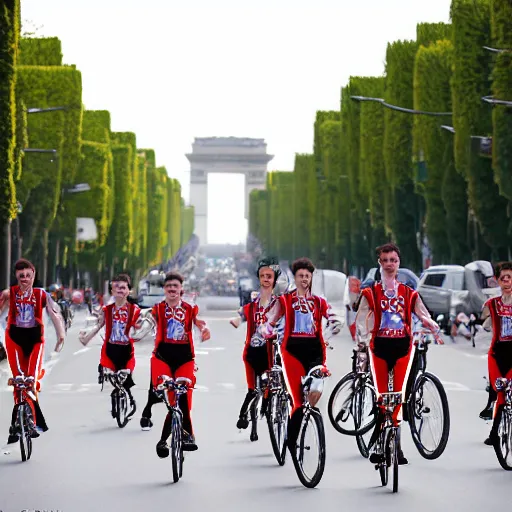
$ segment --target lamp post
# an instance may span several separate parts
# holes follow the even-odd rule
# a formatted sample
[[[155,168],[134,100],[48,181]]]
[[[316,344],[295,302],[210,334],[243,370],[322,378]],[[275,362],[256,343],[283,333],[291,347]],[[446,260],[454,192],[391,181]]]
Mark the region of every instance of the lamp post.
[[[385,107],[393,110],[405,113],[417,115],[423,115],[439,117],[447,117],[452,116],[452,112],[439,112],[425,111],[406,108],[394,105],[387,103],[384,99],[380,98],[376,98],[363,96],[350,96],[351,99],[358,102],[376,102],[381,104]]]

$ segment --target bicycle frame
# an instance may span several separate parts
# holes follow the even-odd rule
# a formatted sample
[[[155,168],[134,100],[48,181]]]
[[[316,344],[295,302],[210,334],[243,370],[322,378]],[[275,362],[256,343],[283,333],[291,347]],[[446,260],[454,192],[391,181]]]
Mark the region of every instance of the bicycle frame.
[[[108,368],[104,367],[102,369],[102,374],[104,378],[102,380],[102,386],[101,390],[103,391],[104,381],[106,377],[113,387],[120,391],[125,392],[126,391],[123,385],[131,371],[124,369],[115,372]]]

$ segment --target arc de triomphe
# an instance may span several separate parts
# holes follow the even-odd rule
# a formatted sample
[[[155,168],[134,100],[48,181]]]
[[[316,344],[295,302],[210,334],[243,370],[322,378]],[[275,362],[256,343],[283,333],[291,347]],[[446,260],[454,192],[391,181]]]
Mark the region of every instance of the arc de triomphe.
[[[208,173],[214,173],[245,174],[245,218],[248,219],[249,201],[249,194],[254,189],[264,189],[266,182],[267,164],[273,159],[273,155],[267,154],[264,139],[225,137],[210,137],[208,138],[195,138],[192,148],[192,153],[185,154],[191,164],[190,181],[190,204],[194,206],[195,212],[195,233],[199,238],[202,245],[207,243],[208,186]],[[229,194],[223,199],[219,200],[229,201]]]

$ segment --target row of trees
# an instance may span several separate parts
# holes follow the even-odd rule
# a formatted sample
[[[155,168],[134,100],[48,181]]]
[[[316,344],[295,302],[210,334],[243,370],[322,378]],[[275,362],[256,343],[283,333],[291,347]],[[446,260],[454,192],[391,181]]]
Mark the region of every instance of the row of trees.
[[[135,278],[149,267],[169,259],[192,236],[194,217],[192,208],[184,206],[179,180],[170,178],[165,167],[157,167],[154,150],[137,148],[136,134],[129,132],[112,132],[109,111],[89,111],[83,107],[81,73],[75,66],[62,64],[61,42],[56,38],[20,38],[19,0],[5,1],[5,7],[0,14],[0,120],[0,223],[2,227],[2,260],[7,261],[22,255],[31,259],[40,271],[40,279],[46,285],[59,279],[67,283],[72,282],[78,270],[91,272],[98,281],[122,270],[129,270]],[[76,217],[94,218],[98,232],[97,240],[77,243]],[[90,191],[79,193],[69,193],[77,183],[89,183]],[[11,231],[15,246],[10,249]],[[3,274],[2,287],[9,277]]]
[[[512,226],[512,109],[503,104],[493,108],[481,97],[512,101],[512,5],[509,0],[452,0],[450,24],[418,24],[416,41],[398,41],[388,44],[384,77],[351,77],[342,91],[339,111],[317,112],[314,128],[313,154],[297,154],[293,172],[269,172],[266,190],[251,192],[249,232],[269,252],[287,260],[307,253],[324,266],[359,273],[375,265],[374,247],[387,241],[395,241],[402,249],[402,265],[418,271],[424,266],[427,240],[432,263],[463,263],[480,258],[494,260],[510,258]],[[350,96],[381,98],[387,103],[356,100]],[[485,46],[506,50],[499,52],[486,51]]]

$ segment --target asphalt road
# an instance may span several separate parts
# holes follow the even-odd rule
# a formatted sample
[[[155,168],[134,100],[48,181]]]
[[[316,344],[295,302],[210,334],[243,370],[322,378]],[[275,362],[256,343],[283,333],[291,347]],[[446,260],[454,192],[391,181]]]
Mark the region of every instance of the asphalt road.
[[[40,399],[50,430],[34,441],[34,452],[30,461],[22,463],[18,445],[4,446],[0,452],[0,512],[18,512],[25,510],[57,510],[68,512],[111,511],[180,510],[188,512],[286,510],[300,511],[321,510],[439,511],[452,510],[477,511],[502,506],[507,497],[512,476],[500,468],[492,448],[482,444],[491,426],[478,418],[478,413],[485,404],[486,338],[481,338],[475,350],[461,338],[457,343],[430,347],[428,369],[437,374],[445,384],[450,404],[452,429],[446,452],[436,461],[425,460],[416,451],[408,431],[404,429],[403,446],[411,464],[400,469],[400,491],[395,495],[381,487],[378,474],[370,463],[359,455],[354,439],[340,435],[332,428],[326,415],[327,461],[324,476],[316,490],[305,489],[299,482],[290,460],[282,468],[275,463],[264,421],[260,421],[260,440],[254,444],[249,441],[248,431],[239,432],[235,426],[240,405],[246,391],[241,355],[244,337],[243,329],[235,330],[227,323],[232,311],[219,309],[215,299],[210,299],[200,310],[213,332],[210,342],[196,344],[197,386],[194,397],[193,419],[199,451],[186,455],[183,478],[176,484],[172,483],[170,459],[158,459],[155,450],[165,413],[164,405],[154,406],[155,427],[149,432],[140,431],[139,420],[147,395],[151,341],[142,341],[136,347],[137,361],[134,394],[139,408],[134,418],[122,431],[110,416],[109,389],[101,393],[97,380],[100,340],[95,338],[85,350],[77,340],[77,333],[84,323],[84,314],[78,314],[63,350],[57,359],[49,359]],[[328,352],[328,364],[333,374],[327,384],[321,403],[324,412],[331,389],[340,377],[350,369],[351,340],[346,329],[332,341],[336,349]],[[0,366],[0,431],[6,440],[12,407],[12,396],[6,386],[7,372],[3,362]]]

